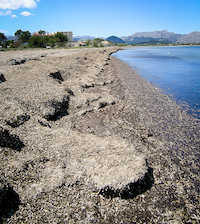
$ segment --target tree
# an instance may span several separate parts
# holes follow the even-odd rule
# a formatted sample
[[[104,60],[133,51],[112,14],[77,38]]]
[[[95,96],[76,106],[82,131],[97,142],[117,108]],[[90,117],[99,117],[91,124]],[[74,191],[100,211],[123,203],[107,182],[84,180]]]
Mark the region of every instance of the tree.
[[[57,41],[59,40],[57,39],[53,36],[47,36],[46,38],[46,42],[52,47],[54,47],[55,46]]]
[[[93,45],[94,47],[98,47],[98,43],[99,44],[97,40],[95,38],[93,41]]]
[[[88,40],[85,42],[87,46],[90,46],[92,42],[91,41],[90,39],[86,39]]]
[[[46,32],[42,30],[38,31],[38,33],[42,36],[44,36]]]
[[[19,42],[23,43],[28,42],[29,38],[30,40],[31,35],[32,34],[28,31],[17,30],[14,35],[17,37]]]
[[[55,34],[55,37],[58,38],[60,43],[63,43],[68,42],[68,37],[61,32],[59,32]]]
[[[7,39],[5,35],[3,34],[5,33],[0,33],[0,43],[5,41]]]
[[[21,36],[20,34],[20,39],[22,43],[28,42],[31,36],[31,33],[28,31],[22,31]]]
[[[14,41],[15,40],[7,40],[6,42],[6,46],[13,47]]]
[[[107,41],[110,43],[110,46],[113,46],[113,41],[111,40]]]
[[[93,40],[93,46],[95,47],[99,47],[102,40],[103,42],[104,40],[105,39],[96,38],[94,39]]]
[[[35,36],[30,37],[29,42],[29,46],[32,47],[45,47],[46,46],[45,41],[45,39],[43,37],[34,35]]]
[[[18,38],[21,36],[22,32],[22,30],[17,30],[14,35]]]

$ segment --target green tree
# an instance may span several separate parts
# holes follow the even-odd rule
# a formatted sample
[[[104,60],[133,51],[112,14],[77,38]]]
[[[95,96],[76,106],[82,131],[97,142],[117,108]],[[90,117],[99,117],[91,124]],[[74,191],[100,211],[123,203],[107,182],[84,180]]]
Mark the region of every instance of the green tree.
[[[14,35],[18,38],[21,36],[22,32],[22,30],[17,30]]]
[[[21,36],[20,34],[20,39],[22,43],[28,42],[31,36],[31,33],[28,31],[22,31]]]
[[[94,47],[98,47],[99,42],[97,41],[99,40],[94,39],[92,42]]]
[[[57,41],[60,41],[56,38],[54,37],[56,36],[47,36],[46,38],[46,42],[47,42],[49,46],[54,47],[56,45]]]
[[[107,41],[109,42],[112,47],[113,45],[113,41],[111,40]]]
[[[59,32],[55,34],[55,37],[60,41],[58,42],[62,43],[68,42],[68,37],[61,32]]]
[[[46,32],[42,30],[38,31],[38,33],[42,36],[44,36]]]
[[[93,46],[95,47],[99,47],[102,40],[103,42],[104,40],[105,39],[96,38],[94,39],[93,40]]]
[[[17,37],[19,42],[22,43],[28,42],[31,36],[31,33],[28,31],[17,30],[14,35]]]
[[[0,33],[0,43],[3,42],[4,44],[4,40],[5,42],[7,38],[6,37],[4,34],[5,33]]]
[[[45,39],[44,38],[40,36],[35,35],[31,37],[30,36],[29,42],[29,46],[32,47],[40,47],[38,48],[42,47],[45,47],[46,46]]]
[[[15,40],[7,40],[6,42],[6,46],[13,47],[14,41]]]
[[[89,39],[85,42],[87,46],[90,46],[92,43],[90,39]]]

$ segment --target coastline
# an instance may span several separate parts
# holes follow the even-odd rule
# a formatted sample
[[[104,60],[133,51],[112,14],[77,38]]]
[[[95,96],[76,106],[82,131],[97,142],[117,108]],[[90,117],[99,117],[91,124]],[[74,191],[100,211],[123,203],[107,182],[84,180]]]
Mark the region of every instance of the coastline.
[[[200,119],[200,109],[199,100],[200,96],[198,92],[200,80],[199,79],[199,74],[198,72],[200,68],[199,60],[198,47],[194,46],[185,46],[187,47],[179,46],[172,47],[170,46],[165,46],[162,50],[162,46],[153,47],[149,46],[150,47],[146,47],[144,51],[138,47],[138,51],[134,52],[133,48],[128,50],[128,48],[126,52],[120,52],[112,55],[120,59],[126,63],[130,64],[137,72],[147,80],[155,85],[159,86],[162,92],[164,92],[171,97],[175,99],[183,108],[187,109],[189,114],[196,117],[198,119]],[[161,60],[162,56],[166,56],[168,60]],[[139,52],[139,57],[132,60],[132,57],[136,57]],[[168,69],[164,69],[169,66],[169,62],[171,67]],[[186,57],[186,52],[190,53],[190,57],[188,54]],[[145,55],[150,55],[144,59]],[[187,80],[188,73],[190,78]],[[134,62],[136,63],[134,67]]]
[[[9,223],[39,221],[101,223],[137,222],[160,223],[174,221],[178,223],[189,222],[197,223],[199,219],[199,188],[200,126],[197,120],[189,115],[173,100],[138,75],[134,70],[124,63],[111,55],[117,48],[104,49],[88,49],[70,53],[66,51],[47,52],[45,56],[38,51],[37,60],[33,54],[25,63],[18,65],[4,65],[1,71],[8,83],[0,83],[2,90],[2,102],[3,108],[0,119],[1,128],[20,138],[24,145],[18,152],[4,146],[1,150],[2,183],[10,183],[18,194],[22,203],[9,220]],[[64,154],[67,159],[69,155],[74,159],[83,158],[84,144],[90,154],[98,147],[104,150],[112,143],[116,149],[129,149],[131,144],[138,155],[145,155],[149,166],[153,171],[154,182],[152,186],[137,196],[122,199],[118,196],[108,199],[98,194],[99,188],[92,183],[90,178],[85,178],[84,174],[76,175],[80,170],[77,165],[69,160],[65,161]],[[11,127],[4,121],[23,114],[30,115],[30,120],[15,128]],[[130,177],[126,174],[132,169],[131,165],[124,168],[124,183],[127,184]],[[81,162],[78,166],[90,173],[91,177],[96,176]],[[50,72],[59,77],[58,70],[64,81],[49,76]],[[106,167],[102,172],[105,176],[97,178],[103,179],[110,169]],[[92,164],[88,158],[84,158],[87,164]],[[52,105],[57,103],[57,105],[52,113]],[[70,151],[70,147],[74,150],[75,155]],[[125,162],[132,164],[126,157]],[[141,161],[141,166],[145,168],[145,164]],[[98,186],[104,186],[103,180]],[[113,178],[109,175],[107,181]],[[67,148],[68,153],[62,148]],[[51,106],[46,102],[52,102]],[[70,174],[70,168],[74,173]],[[122,187],[118,183],[117,188]],[[19,80],[23,80],[24,84]]]

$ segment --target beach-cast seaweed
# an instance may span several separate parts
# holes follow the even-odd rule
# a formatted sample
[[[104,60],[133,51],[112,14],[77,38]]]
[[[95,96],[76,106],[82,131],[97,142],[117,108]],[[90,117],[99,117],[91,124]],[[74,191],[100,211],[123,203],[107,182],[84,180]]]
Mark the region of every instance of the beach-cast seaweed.
[[[4,74],[0,73],[0,83],[3,82],[7,81],[6,80],[4,76]]]

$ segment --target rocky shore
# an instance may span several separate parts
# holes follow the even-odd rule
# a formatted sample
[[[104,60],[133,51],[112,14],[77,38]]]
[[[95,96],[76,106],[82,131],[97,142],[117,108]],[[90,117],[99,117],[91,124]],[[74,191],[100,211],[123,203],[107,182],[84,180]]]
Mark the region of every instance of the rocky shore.
[[[192,117],[173,100],[156,87],[147,82],[128,66],[111,55],[119,48],[104,48],[98,49],[41,50],[14,52],[0,52],[0,59],[0,158],[0,212],[1,222],[10,223],[199,223],[200,219],[200,171],[200,126],[199,121]]]

